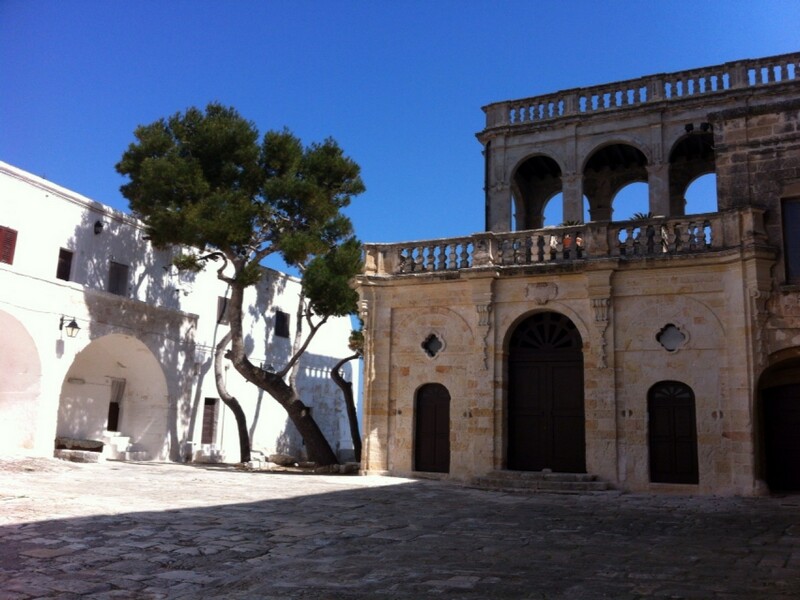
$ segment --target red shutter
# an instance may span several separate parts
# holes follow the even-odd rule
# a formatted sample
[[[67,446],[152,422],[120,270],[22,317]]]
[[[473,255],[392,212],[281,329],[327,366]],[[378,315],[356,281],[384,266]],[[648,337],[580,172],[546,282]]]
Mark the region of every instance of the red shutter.
[[[6,227],[0,227],[0,262],[11,264],[13,264],[14,255],[17,236],[17,231]]]

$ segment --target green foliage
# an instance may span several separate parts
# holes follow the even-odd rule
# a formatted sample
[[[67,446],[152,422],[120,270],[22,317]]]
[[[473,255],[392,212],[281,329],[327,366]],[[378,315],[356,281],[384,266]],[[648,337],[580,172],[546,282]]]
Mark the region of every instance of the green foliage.
[[[654,218],[652,212],[636,212],[632,215],[631,220],[642,220]]]
[[[257,263],[270,253],[280,252],[289,265],[311,268],[312,275],[338,286],[340,279],[348,280],[356,273],[353,252],[360,262],[360,248],[354,239],[350,220],[340,212],[364,188],[358,164],[346,156],[333,138],[306,146],[288,130],[267,132],[260,142],[256,125],[240,116],[236,110],[212,102],[204,110],[193,108],[135,129],[135,142],[130,144],[115,169],[130,180],[120,188],[134,213],[146,223],[153,243],[158,247],[175,244],[220,252],[237,265],[233,280],[242,285],[251,285],[259,279]],[[354,294],[331,288],[325,295],[312,282],[314,309],[320,314],[343,314],[345,304],[354,304]]]
[[[354,238],[350,238],[342,244],[331,249],[328,253],[314,257],[305,270],[302,283],[304,292],[314,312],[321,315],[342,316],[355,312],[357,308],[358,296],[350,284],[351,280],[362,269],[361,244]]]
[[[352,331],[349,339],[348,344],[349,349],[363,356],[364,347],[364,343],[363,322],[360,329]]]
[[[172,259],[172,264],[180,271],[186,271],[197,272],[202,271],[205,265],[204,261],[200,260],[198,256],[191,254],[184,254],[182,253]]]
[[[565,220],[559,225],[560,227],[571,226],[577,226],[582,224],[583,223],[579,220]]]

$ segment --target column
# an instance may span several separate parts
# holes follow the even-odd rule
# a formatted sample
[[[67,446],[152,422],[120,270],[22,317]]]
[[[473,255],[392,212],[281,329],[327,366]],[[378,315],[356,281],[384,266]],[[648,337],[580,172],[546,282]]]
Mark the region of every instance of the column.
[[[657,164],[647,165],[649,194],[649,210],[655,216],[670,216],[669,187],[669,167],[668,163],[655,163]]]
[[[583,222],[583,200],[582,179],[579,173],[570,173],[562,175],[563,213],[563,219],[566,223],[575,221]]]

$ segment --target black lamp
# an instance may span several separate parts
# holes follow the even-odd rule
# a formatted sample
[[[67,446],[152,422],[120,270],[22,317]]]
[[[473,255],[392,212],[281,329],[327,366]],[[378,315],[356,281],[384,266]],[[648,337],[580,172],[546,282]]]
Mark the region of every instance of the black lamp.
[[[59,330],[61,331],[65,329],[69,338],[75,338],[78,332],[79,332],[80,328],[76,321],[74,317],[65,325],[65,320],[68,318],[62,315],[60,321]]]
[[[97,220],[94,225],[94,231],[95,235],[96,235],[100,234],[103,230],[104,226],[102,221],[101,220]]]

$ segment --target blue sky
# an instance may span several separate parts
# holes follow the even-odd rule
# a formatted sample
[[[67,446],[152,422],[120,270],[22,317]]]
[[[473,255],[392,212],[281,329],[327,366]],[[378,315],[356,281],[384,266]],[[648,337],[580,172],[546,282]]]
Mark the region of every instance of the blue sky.
[[[215,100],[236,108],[262,131],[288,126],[307,143],[333,136],[361,166],[367,190],[348,211],[363,242],[399,241],[464,235],[484,230],[482,148],[473,135],[484,127],[481,106],[497,101],[654,74],[800,50],[800,1],[733,1],[506,1],[462,0],[366,2],[175,0],[170,1],[0,0],[0,159],[118,209],[128,209],[118,187],[125,181],[113,170],[137,126]]]

